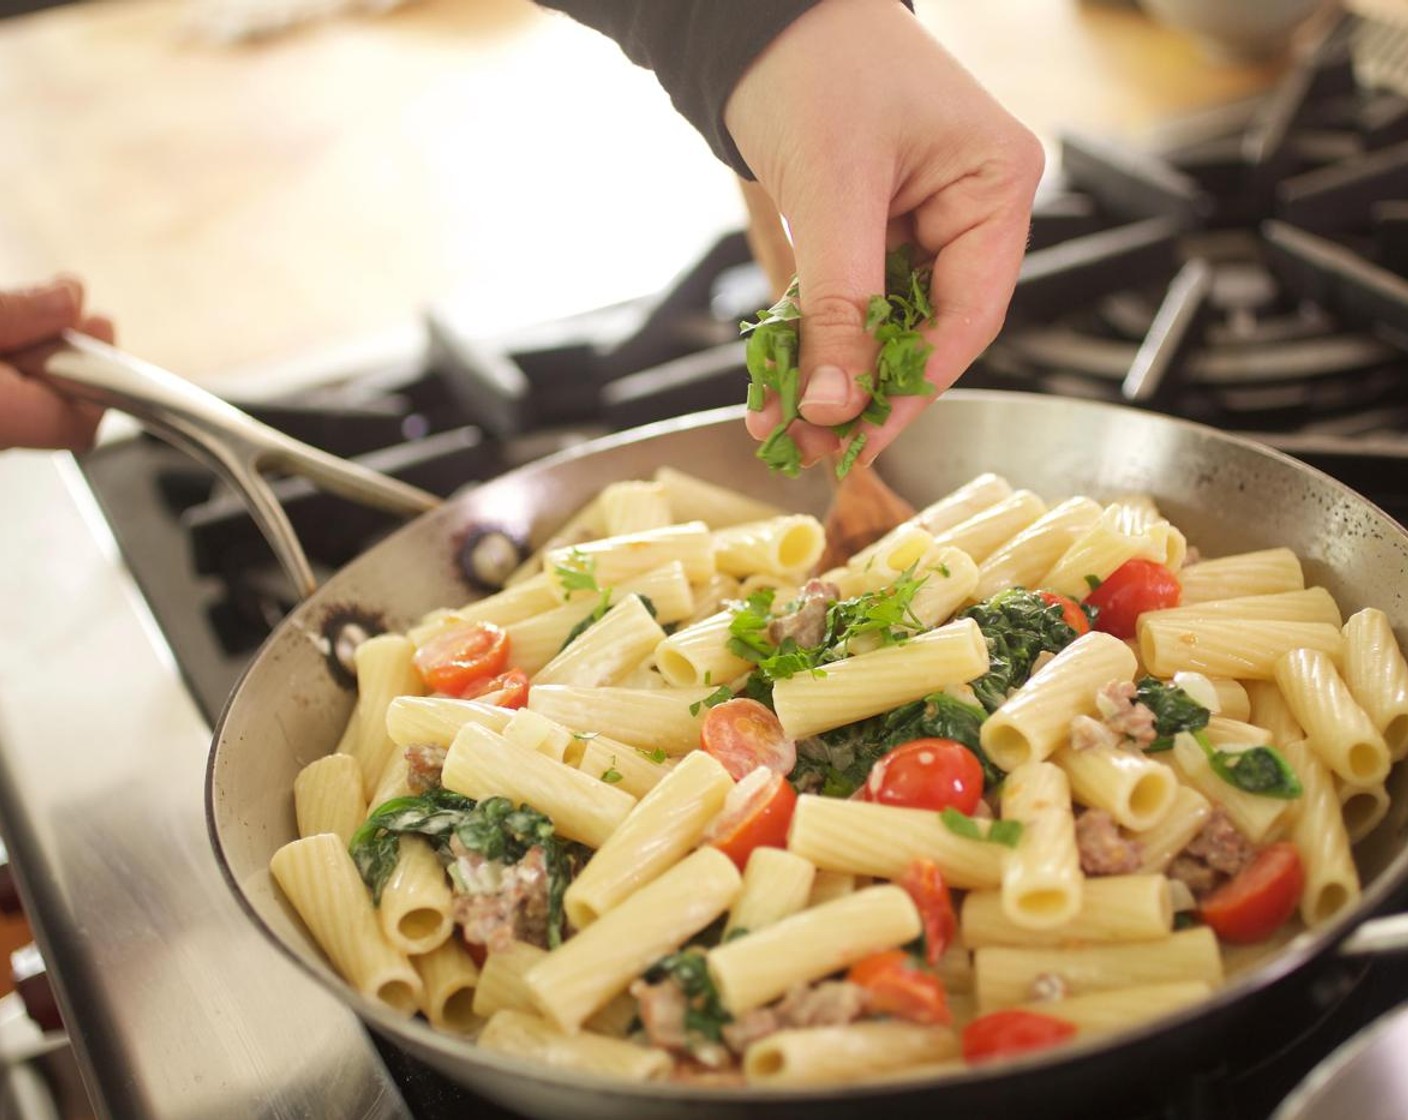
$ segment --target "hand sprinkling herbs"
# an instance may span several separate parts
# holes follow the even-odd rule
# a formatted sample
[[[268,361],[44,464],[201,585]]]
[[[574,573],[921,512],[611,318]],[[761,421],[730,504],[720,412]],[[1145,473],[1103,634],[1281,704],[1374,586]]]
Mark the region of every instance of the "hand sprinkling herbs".
[[[886,256],[886,294],[871,296],[864,328],[880,343],[873,372],[861,374],[855,382],[871,399],[860,416],[831,428],[842,441],[842,452],[836,464],[836,477],[843,477],[852,469],[869,440],[861,424],[882,425],[892,412],[891,397],[930,395],[936,390],[925,378],[926,363],[932,348],[920,331],[934,322],[934,310],[929,297],[931,267],[913,265],[907,245]],[[803,466],[802,452],[787,430],[800,416],[801,387],[799,326],[801,318],[797,281],[773,308],[760,312],[757,322],[741,324],[743,332],[749,335],[745,358],[749,374],[748,409],[761,412],[771,391],[777,395],[781,417],[755,454],[771,468],[794,478]]]

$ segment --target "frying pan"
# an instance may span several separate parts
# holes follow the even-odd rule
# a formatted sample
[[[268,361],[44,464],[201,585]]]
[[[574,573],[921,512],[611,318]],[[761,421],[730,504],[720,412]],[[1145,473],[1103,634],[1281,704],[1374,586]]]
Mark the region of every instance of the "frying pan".
[[[391,629],[404,628],[427,611],[470,598],[454,555],[468,536],[490,528],[537,544],[609,481],[645,477],[667,464],[792,509],[821,513],[830,490],[814,473],[795,482],[772,476],[755,460],[737,408],[679,419],[611,437],[506,474],[423,514],[329,579],[282,622],[252,661],[218,721],[208,767],[207,810],[212,841],[230,887],[250,917],[274,942],[353,1009],[370,1028],[450,1078],[514,1110],[539,1117],[841,1117],[878,1109],[890,1117],[944,1114],[1072,1116],[1164,1098],[1189,1074],[1210,1064],[1238,1064],[1350,974],[1343,943],[1370,915],[1396,907],[1408,881],[1408,767],[1394,768],[1389,816],[1355,850],[1366,888],[1358,905],[1327,926],[1299,935],[1273,957],[1237,975],[1206,1002],[1150,1024],[1000,1066],[853,1087],[778,1091],[628,1083],[551,1069],[484,1052],[356,994],[331,971],[267,873],[271,853],[295,836],[291,789],[299,769],[334,748],[353,705],[353,694],[332,665],[329,625],[351,611]],[[1408,532],[1372,504],[1325,475],[1272,450],[1190,423],[1118,407],[1046,396],[959,390],[926,411],[884,458],[885,481],[919,506],[983,471],[993,471],[1050,499],[1147,492],[1206,556],[1284,544],[1301,556],[1309,582],[1328,587],[1347,614],[1370,604],[1386,611],[1401,643],[1408,634]],[[67,390],[141,413],[169,430],[167,407],[144,401],[140,381],[154,371],[101,344],[75,338],[47,364]],[[183,442],[191,444],[190,427],[217,427],[228,414],[208,415],[184,387]],[[1400,947],[1391,918],[1368,923],[1353,939],[1367,947]],[[413,510],[425,497],[381,490],[379,499]]]

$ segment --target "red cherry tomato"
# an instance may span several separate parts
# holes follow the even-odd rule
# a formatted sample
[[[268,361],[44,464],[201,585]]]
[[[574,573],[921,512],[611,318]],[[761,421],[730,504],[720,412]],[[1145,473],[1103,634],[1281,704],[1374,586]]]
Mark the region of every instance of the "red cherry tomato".
[[[1258,942],[1270,937],[1294,912],[1299,903],[1305,879],[1303,862],[1295,845],[1281,841],[1264,848],[1240,873],[1205,897],[1199,908],[1199,916],[1222,940],[1237,943]]]
[[[868,991],[868,1006],[870,1011],[921,1024],[946,1024],[952,1021],[944,986],[939,977],[918,966],[908,953],[899,948],[870,955],[851,965],[846,979]]]
[[[937,866],[928,859],[915,859],[909,865],[898,883],[910,895],[920,915],[924,933],[926,963],[935,966],[951,942],[958,929],[958,923],[949,890]]]
[[[776,715],[760,702],[745,698],[734,698],[710,708],[704,718],[701,729],[701,744],[703,749],[718,760],[735,780],[741,780],[761,765],[781,775],[789,774],[796,764],[796,744],[786,736]]]
[[[1091,628],[1089,619],[1076,601],[1067,596],[1054,592],[1042,590],[1037,592],[1038,597],[1049,605],[1056,605],[1061,606],[1063,621],[1074,630],[1077,636],[1087,633]]]
[[[509,639],[504,629],[487,622],[473,622],[448,629],[432,638],[416,651],[412,662],[430,690],[458,697],[478,678],[491,678],[505,669],[509,654]]]
[[[796,792],[784,776],[760,765],[731,790],[719,815],[710,826],[709,842],[730,858],[740,870],[744,869],[751,854],[758,847],[785,847],[788,831],[797,801]]]
[[[1181,585],[1172,571],[1163,565],[1144,559],[1131,559],[1120,566],[1084,599],[1086,604],[1098,608],[1094,624],[1095,629],[1123,639],[1134,637],[1137,619],[1144,612],[1178,606],[1181,598]]]
[[[1044,1049],[1058,1044],[1074,1036],[1077,1030],[1075,1025],[1058,1017],[1017,1009],[1007,1009],[986,1014],[971,1021],[964,1029],[962,1035],[962,1051],[964,1059],[972,1063]]]
[[[517,709],[525,706],[529,692],[529,677],[523,669],[512,668],[496,676],[478,678],[470,683],[460,695],[460,699],[474,699],[507,709]]]
[[[861,789],[861,800],[896,806],[941,810],[951,806],[966,815],[973,813],[984,791],[982,765],[973,752],[956,740],[931,738],[916,740],[898,747],[882,757],[875,763]]]

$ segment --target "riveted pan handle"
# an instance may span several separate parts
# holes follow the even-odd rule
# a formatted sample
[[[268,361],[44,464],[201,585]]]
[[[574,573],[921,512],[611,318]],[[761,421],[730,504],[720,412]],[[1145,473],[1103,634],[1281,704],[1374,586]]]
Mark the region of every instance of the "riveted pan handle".
[[[260,423],[221,399],[166,370],[85,335],[66,330],[61,345],[45,349],[23,365],[27,372],[39,373],[67,395],[129,413],[154,434],[206,463],[238,492],[300,595],[307,597],[317,588],[312,569],[287,517],[261,472],[270,468],[300,474],[330,492],[389,512],[413,515],[435,508],[440,502],[435,495],[328,454]]]

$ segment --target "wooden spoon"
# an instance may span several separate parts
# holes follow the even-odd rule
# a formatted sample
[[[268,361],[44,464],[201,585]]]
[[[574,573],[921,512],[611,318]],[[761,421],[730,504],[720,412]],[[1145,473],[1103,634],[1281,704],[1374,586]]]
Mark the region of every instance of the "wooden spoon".
[[[817,570],[824,571],[844,563],[849,557],[915,514],[915,508],[889,488],[872,467],[856,464],[844,478],[835,483],[829,507],[823,521],[826,531],[827,546]],[[778,211],[767,193],[755,182],[739,180],[749,218],[748,242],[755,259],[768,279],[774,299],[779,298],[789,285],[796,268],[790,241]],[[824,467],[831,479],[836,480],[833,461]]]

